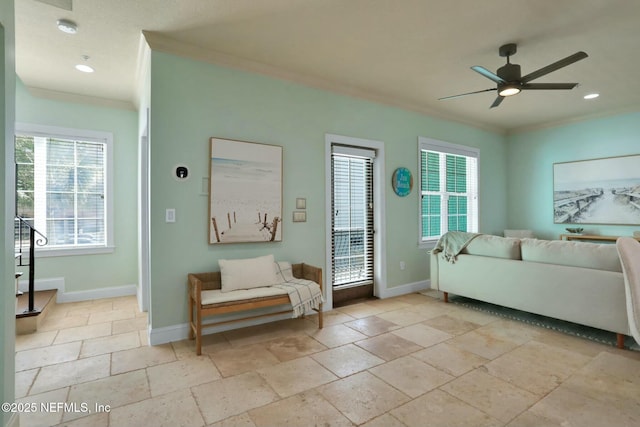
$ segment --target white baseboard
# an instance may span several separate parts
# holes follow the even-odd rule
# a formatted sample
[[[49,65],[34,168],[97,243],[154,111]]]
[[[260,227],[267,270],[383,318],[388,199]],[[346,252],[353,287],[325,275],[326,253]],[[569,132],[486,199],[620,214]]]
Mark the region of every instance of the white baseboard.
[[[153,328],[149,325],[149,341],[150,345],[157,345],[187,339],[189,331],[189,323],[181,324],[158,328]],[[236,322],[203,329],[203,335],[212,334],[240,328],[248,327],[281,320],[290,319],[292,315],[291,313],[284,313],[267,317]],[[225,317],[220,316],[220,320],[225,320],[242,317],[242,314],[236,314],[238,315]]]
[[[60,303],[73,302],[91,300],[127,296],[135,296],[137,293],[137,285],[133,284],[131,285],[126,285],[114,287],[101,288],[83,291],[68,292],[58,293],[57,302]]]
[[[157,328],[153,328],[149,325],[149,341],[150,345],[158,345],[183,340],[188,338],[189,328],[189,323],[180,324]],[[276,321],[292,318],[290,313],[285,313],[264,318],[253,319],[207,328],[203,330],[203,335],[211,334]],[[426,290],[430,288],[430,280],[426,280],[398,286],[388,289],[383,290],[378,297],[383,299]],[[226,320],[234,318],[230,316],[220,320]],[[234,316],[241,317],[241,314]]]
[[[57,303],[61,303],[83,301],[133,295],[137,295],[137,285],[133,284],[113,287],[93,289],[84,291],[65,292],[65,280],[63,276],[54,278],[36,279],[34,282],[34,288],[36,291],[58,289],[57,298]],[[22,279],[19,282],[19,289],[24,292],[28,292],[28,280]]]
[[[381,299],[389,298],[407,294],[422,291],[426,289],[430,288],[431,280],[425,280],[417,282],[401,285],[390,288],[385,289],[381,289],[378,296]]]

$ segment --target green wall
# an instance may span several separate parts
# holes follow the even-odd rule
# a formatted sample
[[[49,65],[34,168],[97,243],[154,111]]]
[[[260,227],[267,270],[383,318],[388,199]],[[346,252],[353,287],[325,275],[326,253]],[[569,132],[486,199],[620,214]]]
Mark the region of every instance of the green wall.
[[[13,198],[14,176],[13,163],[13,134],[15,115],[15,46],[14,23],[14,1],[1,1],[0,6],[0,56],[2,63],[0,70],[0,125],[1,133],[0,164],[2,168],[0,175],[0,230],[0,259],[2,263],[0,270],[0,307],[0,381],[2,385],[0,389],[0,402],[15,402],[15,301],[14,278],[13,237],[13,213],[14,209]],[[13,414],[4,412],[0,414],[1,425],[5,426],[11,423],[17,426],[17,417]]]
[[[636,112],[577,123],[560,127],[552,128],[510,136],[508,140],[508,208],[507,213],[509,228],[520,228],[533,229],[539,238],[557,239],[559,234],[564,233],[566,225],[553,223],[553,163],[635,154],[640,154],[640,112]],[[584,224],[585,232],[606,235],[631,235],[633,230],[639,230],[640,226],[590,225]]]
[[[153,329],[187,322],[186,273],[218,270],[217,260],[221,258],[241,258],[273,253],[277,259],[325,266],[325,133],[330,133],[385,142],[387,271],[386,288],[429,279],[427,250],[418,248],[418,195],[415,189],[409,197],[399,198],[392,193],[390,182],[395,167],[404,166],[417,175],[417,137],[424,136],[481,148],[481,202],[480,229],[486,232],[498,232],[506,223],[506,145],[504,137],[462,125],[387,106],[311,88],[265,76],[243,72],[154,51],[151,55],[151,108],[150,131],[151,161],[151,321]],[[209,175],[209,140],[212,136],[284,146],[283,241],[279,243],[212,245],[207,244],[208,195],[202,188],[202,179]],[[307,223],[294,223],[290,220],[296,197],[307,198]],[[172,179],[171,170],[179,162],[191,167],[191,178],[184,183]],[[166,208],[176,208],[176,223],[164,223]],[[406,271],[399,270],[399,261],[406,261]]]
[[[65,277],[65,292],[74,292],[137,284],[137,247],[137,149],[138,145],[137,128],[138,115],[135,111],[118,109],[39,98],[31,95],[22,83],[18,80],[16,96],[16,122],[109,132],[113,133],[114,189],[114,213],[115,249],[113,253],[105,254],[46,257],[36,259],[36,280],[50,278]]]

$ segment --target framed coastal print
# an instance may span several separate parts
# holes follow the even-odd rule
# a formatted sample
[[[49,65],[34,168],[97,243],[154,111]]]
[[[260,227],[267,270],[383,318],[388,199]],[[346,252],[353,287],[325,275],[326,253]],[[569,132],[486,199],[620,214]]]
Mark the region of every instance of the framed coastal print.
[[[256,242],[276,242],[282,240],[282,173],[283,151],[281,146],[217,138],[213,137],[210,141],[209,218],[209,244]]]
[[[633,225],[640,225],[640,155],[634,155],[559,163],[553,164],[553,185],[554,223]]]

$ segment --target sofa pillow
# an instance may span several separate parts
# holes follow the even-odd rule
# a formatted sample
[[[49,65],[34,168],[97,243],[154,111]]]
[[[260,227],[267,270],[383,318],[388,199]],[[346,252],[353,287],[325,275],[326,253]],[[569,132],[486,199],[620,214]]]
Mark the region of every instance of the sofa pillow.
[[[621,266],[615,245],[611,244],[602,244],[586,242],[577,242],[556,240],[552,241],[532,239],[521,239],[521,246],[522,260],[527,261],[587,268],[618,272],[622,272]]]
[[[222,259],[218,261],[221,274],[221,292],[227,292],[240,289],[249,289],[253,288],[273,285],[278,283],[276,272],[275,263],[273,255],[269,255],[260,257],[247,259],[226,260]]]
[[[519,260],[521,259],[520,246],[520,240],[516,238],[509,238],[491,235],[483,235],[476,236],[461,252],[463,254],[474,255],[501,258]]]

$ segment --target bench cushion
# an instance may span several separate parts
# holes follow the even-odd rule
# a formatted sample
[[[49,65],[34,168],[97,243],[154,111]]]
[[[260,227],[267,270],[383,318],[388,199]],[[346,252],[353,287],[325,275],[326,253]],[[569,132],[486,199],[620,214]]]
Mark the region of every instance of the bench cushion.
[[[205,290],[201,292],[201,303],[203,306],[207,305],[230,302],[248,300],[256,298],[260,298],[284,295],[288,294],[286,290],[276,287],[270,286],[268,287],[261,287],[250,289],[246,289],[224,292],[220,290]]]
[[[268,286],[273,285],[279,282],[276,273],[275,263],[273,255],[268,255],[256,258],[227,260],[221,259],[218,261],[221,274],[221,292],[228,292],[243,289],[248,289]]]

